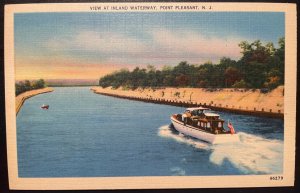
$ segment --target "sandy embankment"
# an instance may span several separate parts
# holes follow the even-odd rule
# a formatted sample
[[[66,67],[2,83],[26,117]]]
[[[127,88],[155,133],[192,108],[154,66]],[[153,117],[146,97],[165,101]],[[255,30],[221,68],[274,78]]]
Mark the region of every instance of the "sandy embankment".
[[[211,106],[248,111],[259,111],[277,113],[284,113],[284,88],[285,87],[281,86],[266,94],[260,92],[260,90],[252,90],[250,89],[246,91],[243,89],[216,89],[216,91],[209,91],[209,89],[197,88],[176,88],[150,89],[142,89],[140,88],[133,91],[131,90],[125,90],[121,88],[117,89],[97,87],[93,87],[91,88],[95,93],[104,94],[116,95],[131,98],[142,97],[140,98],[148,99],[169,100],[173,101],[193,103],[202,104],[206,103],[207,105]]]
[[[44,88],[35,90],[28,91],[21,94],[15,97],[16,110],[16,114],[18,114],[19,111],[23,104],[25,100],[36,95],[49,92],[51,92],[55,89],[48,87]]]

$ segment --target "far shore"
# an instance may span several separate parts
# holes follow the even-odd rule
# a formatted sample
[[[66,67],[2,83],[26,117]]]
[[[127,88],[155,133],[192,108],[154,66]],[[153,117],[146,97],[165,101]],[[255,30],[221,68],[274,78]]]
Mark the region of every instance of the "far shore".
[[[54,89],[50,87],[46,87],[46,88],[39,89],[27,91],[23,93],[18,95],[19,96],[16,96],[15,100],[16,114],[18,114],[18,113],[26,99],[27,99],[36,95],[38,95],[44,93],[52,92]]]
[[[231,88],[217,89],[195,88],[157,88],[153,89],[151,88],[131,90],[122,88],[114,89],[110,87],[104,88],[97,86],[91,88],[95,93],[100,94],[135,100],[180,106],[205,106],[210,108],[213,110],[228,111],[238,113],[269,117],[280,118],[282,119],[284,114],[284,86],[280,86],[268,93],[263,93],[258,89],[235,89]]]

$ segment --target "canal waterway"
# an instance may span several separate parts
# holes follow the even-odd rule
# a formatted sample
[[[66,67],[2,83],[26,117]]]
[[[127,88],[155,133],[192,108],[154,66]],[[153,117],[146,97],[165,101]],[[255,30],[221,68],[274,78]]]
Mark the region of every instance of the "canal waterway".
[[[116,176],[190,176],[268,174],[282,174],[283,162],[283,120],[234,114],[223,112],[217,112],[225,121],[230,120],[238,133],[241,142],[222,145],[211,145],[196,139],[185,136],[173,130],[170,126],[170,114],[183,112],[184,108],[166,105],[154,104],[117,98],[95,94],[86,87],[57,87],[53,92],[36,96],[26,100],[17,117],[18,177],[93,177]],[[50,108],[46,111],[39,108],[44,104],[49,104]]]

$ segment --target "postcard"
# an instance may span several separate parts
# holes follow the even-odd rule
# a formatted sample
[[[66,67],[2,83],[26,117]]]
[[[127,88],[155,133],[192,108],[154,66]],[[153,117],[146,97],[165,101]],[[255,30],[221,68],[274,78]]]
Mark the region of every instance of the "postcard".
[[[5,6],[5,82],[7,150],[10,189],[21,190],[148,189],[256,187],[271,187],[294,186],[295,156],[296,84],[296,5],[287,3],[79,3],[66,4],[18,4]]]

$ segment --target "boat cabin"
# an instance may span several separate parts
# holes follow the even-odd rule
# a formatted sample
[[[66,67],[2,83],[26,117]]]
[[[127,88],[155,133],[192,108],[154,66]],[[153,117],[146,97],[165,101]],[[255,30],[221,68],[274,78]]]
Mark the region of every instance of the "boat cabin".
[[[197,128],[205,131],[211,133],[218,134],[227,133],[229,132],[225,130],[223,126],[225,121],[219,118],[221,117],[217,114],[209,112],[203,112],[210,109],[202,107],[198,107],[196,108],[187,108],[185,112],[181,115],[181,121],[185,124],[190,125]]]

